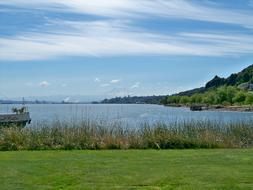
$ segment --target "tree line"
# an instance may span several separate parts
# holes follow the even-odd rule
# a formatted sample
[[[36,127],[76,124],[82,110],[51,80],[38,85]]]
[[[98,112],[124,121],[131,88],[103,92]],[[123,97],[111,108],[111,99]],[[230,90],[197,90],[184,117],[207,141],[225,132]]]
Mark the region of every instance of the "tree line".
[[[252,91],[243,90],[233,86],[221,86],[221,87],[210,89],[207,91],[203,93],[196,93],[190,96],[184,96],[176,95],[168,96],[161,102],[164,104],[181,104],[186,105],[197,104],[218,105],[252,105],[253,103],[253,95]]]

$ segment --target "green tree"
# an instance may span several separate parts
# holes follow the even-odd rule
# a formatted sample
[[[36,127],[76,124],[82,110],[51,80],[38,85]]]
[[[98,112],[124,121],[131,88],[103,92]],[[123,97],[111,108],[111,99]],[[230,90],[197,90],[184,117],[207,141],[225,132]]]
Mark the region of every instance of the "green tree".
[[[213,103],[217,104],[221,104],[227,100],[227,95],[226,88],[225,87],[221,87],[217,89],[215,96],[215,102]]]
[[[194,103],[202,103],[202,99],[203,99],[201,94],[195,94],[191,96],[191,101],[189,102]]]
[[[238,90],[236,87],[235,87],[230,86],[226,87],[226,102],[230,103],[228,104],[233,104],[233,99],[235,96]]]
[[[211,105],[216,103],[214,103],[215,101],[215,93],[213,90],[211,91],[206,92],[203,96],[203,98],[202,102],[206,104],[207,104]]]
[[[180,101],[180,97],[178,96],[168,96],[167,101],[168,104],[178,104]]]
[[[180,103],[182,104],[186,104],[190,103],[190,98],[187,96],[182,96],[180,99]]]
[[[249,105],[253,104],[253,94],[251,93],[247,93],[245,101],[245,104]]]
[[[245,93],[244,93],[240,91],[240,92],[237,93],[233,99],[233,103],[238,104],[238,103],[241,104],[245,101],[246,97]]]

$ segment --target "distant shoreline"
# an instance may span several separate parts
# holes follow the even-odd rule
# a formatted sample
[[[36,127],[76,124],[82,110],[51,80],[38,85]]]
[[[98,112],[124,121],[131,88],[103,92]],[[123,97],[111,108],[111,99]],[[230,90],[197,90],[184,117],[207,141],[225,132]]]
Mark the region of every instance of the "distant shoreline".
[[[248,105],[240,106],[232,106],[216,105],[197,105],[199,104],[194,105],[190,105],[176,104],[168,104],[163,106],[174,107],[183,107],[191,109],[193,106],[193,110],[195,106],[197,109],[191,111],[229,111],[246,112],[253,112],[253,106]],[[201,110],[198,110],[199,109]]]
[[[74,102],[68,102],[70,103],[64,102],[66,103],[58,102],[49,102],[41,103],[29,102],[25,102],[26,105],[89,105],[87,104],[92,105],[105,105],[109,104],[120,105],[157,105],[169,107],[182,107],[191,109],[191,107],[195,107],[194,106],[198,108],[198,110],[191,110],[194,111],[224,111],[243,112],[253,112],[253,106],[248,105],[240,106],[234,106],[214,105],[197,105],[199,104],[194,105],[174,104],[159,104],[139,103],[110,103],[90,102],[78,102],[80,103]],[[23,103],[19,102],[0,102],[0,105],[23,105]]]

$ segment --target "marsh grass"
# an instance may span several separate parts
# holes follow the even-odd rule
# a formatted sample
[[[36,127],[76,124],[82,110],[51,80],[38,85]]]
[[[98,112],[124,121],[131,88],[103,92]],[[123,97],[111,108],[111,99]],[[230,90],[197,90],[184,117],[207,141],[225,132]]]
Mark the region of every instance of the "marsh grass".
[[[87,149],[173,149],[206,148],[242,148],[253,147],[253,122],[246,122],[230,123],[226,124],[217,122],[205,121],[198,122],[194,121],[178,122],[168,124],[160,123],[153,124],[143,123],[137,128],[133,128],[125,126],[120,123],[109,123],[98,121],[96,122],[88,120],[80,122],[63,122],[56,120],[50,123],[42,122],[34,124],[30,127],[26,127],[22,129],[14,126],[0,129],[0,150],[4,151],[13,150],[67,150],[78,149],[82,150]]]

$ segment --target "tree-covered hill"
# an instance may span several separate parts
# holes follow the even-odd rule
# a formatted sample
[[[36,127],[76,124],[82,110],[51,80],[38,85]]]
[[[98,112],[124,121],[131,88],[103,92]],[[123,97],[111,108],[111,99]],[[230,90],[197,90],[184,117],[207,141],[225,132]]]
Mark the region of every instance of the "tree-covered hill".
[[[242,70],[241,72],[232,74],[227,78],[222,78],[216,75],[213,79],[206,83],[205,87],[197,88],[195,89],[182,92],[181,92],[175,95],[184,96],[190,96],[196,93],[203,93],[207,91],[212,88],[215,88],[223,86],[235,86],[240,88],[241,89],[249,90],[253,90],[253,65],[250,65],[250,66]]]
[[[240,72],[232,74],[227,78],[222,78],[216,75],[213,79],[206,83],[205,87],[203,87],[183,92],[169,96],[165,99],[163,101],[164,104],[181,104],[185,105],[188,104],[192,104],[225,105],[249,105],[253,104],[253,92],[252,94],[253,86],[253,64]]]

